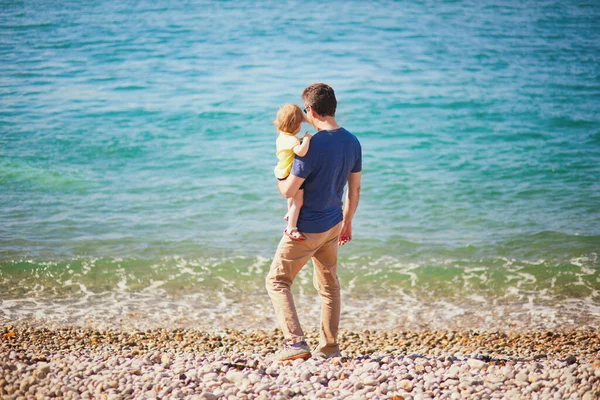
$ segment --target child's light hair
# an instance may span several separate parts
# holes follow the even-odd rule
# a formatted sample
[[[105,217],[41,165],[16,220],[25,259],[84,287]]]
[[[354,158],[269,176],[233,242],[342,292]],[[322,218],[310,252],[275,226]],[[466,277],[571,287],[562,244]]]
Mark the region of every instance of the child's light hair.
[[[276,118],[273,123],[279,131],[295,134],[299,131],[301,125],[304,120],[304,116],[303,112],[300,107],[295,104],[283,104],[279,109],[277,113]]]

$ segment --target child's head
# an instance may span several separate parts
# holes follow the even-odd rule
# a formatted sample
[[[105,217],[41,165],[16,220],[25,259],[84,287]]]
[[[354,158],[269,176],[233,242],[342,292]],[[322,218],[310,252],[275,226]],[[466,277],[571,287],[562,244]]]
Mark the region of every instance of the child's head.
[[[294,104],[283,104],[279,109],[277,113],[276,118],[273,123],[279,131],[293,134],[297,134],[301,128],[301,124],[305,121],[303,112],[300,107]]]

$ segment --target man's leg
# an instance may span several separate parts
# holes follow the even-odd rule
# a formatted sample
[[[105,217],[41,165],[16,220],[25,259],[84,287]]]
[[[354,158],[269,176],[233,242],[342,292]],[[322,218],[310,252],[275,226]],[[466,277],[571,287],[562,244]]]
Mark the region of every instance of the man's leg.
[[[340,285],[337,276],[338,238],[341,227],[341,223],[327,232],[327,236],[323,245],[314,253],[313,260],[314,266],[313,283],[321,298],[321,318],[319,350],[327,354],[332,354],[339,351],[337,340],[341,309]]]
[[[297,274],[304,266],[318,248],[316,234],[307,235],[307,239],[301,242],[292,240],[284,235],[279,244],[268,274],[266,278],[266,287],[273,304],[278,321],[287,343],[292,344],[304,340],[304,334],[300,324],[291,290],[291,286]]]

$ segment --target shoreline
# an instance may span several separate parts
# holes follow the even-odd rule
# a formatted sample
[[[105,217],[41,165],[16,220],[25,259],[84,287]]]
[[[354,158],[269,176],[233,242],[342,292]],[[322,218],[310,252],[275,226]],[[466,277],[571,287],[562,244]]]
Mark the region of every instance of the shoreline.
[[[339,340],[343,358],[272,363],[267,358],[278,349],[283,338],[280,330],[232,330],[154,329],[146,331],[68,327],[56,328],[0,325],[0,369],[5,370],[0,382],[0,393],[5,399],[30,398],[104,398],[108,399],[143,398],[245,399],[258,398],[371,398],[376,399],[481,398],[566,398],[597,399],[600,394],[600,332],[591,328],[544,331],[438,331],[426,330],[404,331],[340,331]],[[312,331],[306,335],[310,346],[317,342],[318,332]]]

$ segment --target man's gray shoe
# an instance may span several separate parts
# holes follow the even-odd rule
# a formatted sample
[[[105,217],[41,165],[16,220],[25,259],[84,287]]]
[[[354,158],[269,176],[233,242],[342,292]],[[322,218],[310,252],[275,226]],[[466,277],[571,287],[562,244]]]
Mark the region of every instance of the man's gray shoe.
[[[339,348],[333,351],[329,352],[324,351],[317,345],[312,351],[312,357],[314,358],[327,359],[337,357],[341,357],[341,354]]]
[[[300,342],[292,345],[288,344],[284,345],[284,347],[276,353],[270,358],[270,361],[285,361],[299,359],[307,359],[311,357],[310,349],[305,341]]]

